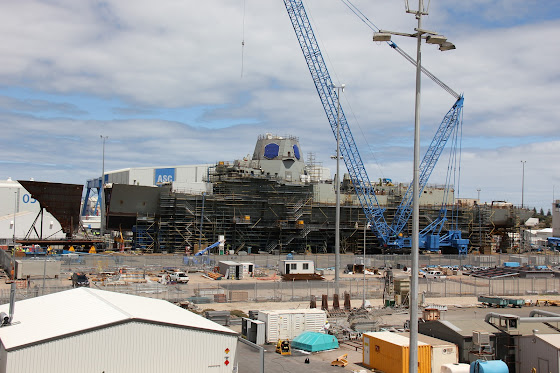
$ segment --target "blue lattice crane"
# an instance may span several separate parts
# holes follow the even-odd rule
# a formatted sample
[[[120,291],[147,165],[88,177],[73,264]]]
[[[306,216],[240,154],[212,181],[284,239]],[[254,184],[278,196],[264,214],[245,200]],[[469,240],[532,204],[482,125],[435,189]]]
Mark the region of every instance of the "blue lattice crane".
[[[340,128],[341,154],[343,158],[358,198],[368,221],[372,223],[371,228],[382,245],[397,248],[410,247],[409,239],[403,237],[402,231],[406,225],[411,213],[412,194],[411,187],[406,193],[390,226],[386,221],[384,215],[385,209],[381,208],[375,194],[343,111],[338,109],[336,104],[338,98],[317,41],[303,5],[302,0],[284,0],[284,3],[320,99],[334,135],[337,135],[337,124]],[[460,122],[463,103],[463,97],[457,94],[422,67],[422,70],[437,83],[457,98],[457,100],[442,122],[420,166],[420,177],[419,184],[421,193],[449,138]],[[446,208],[443,202],[439,217],[421,232],[420,242],[424,244],[423,248],[433,249],[438,248],[442,245],[462,245],[458,249],[459,253],[466,253],[466,246],[469,241],[460,239],[460,231],[451,232],[440,239],[439,234],[446,219]],[[414,64],[417,63],[395,44],[390,41],[390,46]]]

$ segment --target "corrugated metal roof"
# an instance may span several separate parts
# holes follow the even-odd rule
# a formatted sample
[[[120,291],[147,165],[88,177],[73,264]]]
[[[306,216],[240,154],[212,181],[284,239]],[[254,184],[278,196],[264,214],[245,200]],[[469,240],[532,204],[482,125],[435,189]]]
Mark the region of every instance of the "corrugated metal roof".
[[[410,340],[409,338],[396,333],[390,332],[372,332],[370,333],[364,333],[364,335],[375,338],[400,346],[410,346]],[[429,344],[419,341],[418,342],[418,346],[423,346]]]
[[[549,344],[557,348],[558,349],[560,349],[560,334],[546,334],[542,335],[537,333],[536,337],[537,337]]]
[[[63,336],[77,334],[84,331],[135,320],[143,320],[149,323],[164,324],[229,334],[238,334],[232,330],[172,304],[167,301],[100,290],[87,288],[78,288],[44,296],[19,301],[15,303],[13,323],[9,326],[0,327],[0,340],[7,350],[14,349],[28,345],[59,338]],[[0,312],[9,313],[9,304],[0,305]]]
[[[473,320],[456,320],[450,321],[446,320],[430,321],[430,323],[440,323],[445,326],[461,335],[465,337],[472,337],[472,331],[475,330],[486,331],[492,334],[499,333],[499,329],[481,320],[471,319]]]

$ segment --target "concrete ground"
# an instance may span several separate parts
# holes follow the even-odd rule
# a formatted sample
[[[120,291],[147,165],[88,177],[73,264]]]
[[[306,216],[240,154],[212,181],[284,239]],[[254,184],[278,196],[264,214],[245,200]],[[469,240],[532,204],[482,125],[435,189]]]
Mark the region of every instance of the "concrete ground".
[[[342,344],[338,350],[308,354],[295,351],[292,356],[282,356],[275,353],[275,345],[265,345],[265,372],[297,372],[301,371],[316,372],[355,371],[369,371],[361,365],[362,359],[362,350]],[[499,309],[483,307],[474,295],[461,297],[438,297],[425,299],[425,305],[438,305],[447,306],[447,311],[442,312],[441,318],[449,320],[468,319],[474,318],[483,319],[488,312],[494,312],[516,314],[522,316],[528,316],[533,307]],[[223,310],[240,310],[247,314],[251,310],[306,309],[310,307],[309,301],[293,301],[273,302],[266,301],[262,302],[242,302],[199,304],[200,310],[206,309]],[[248,278],[241,280],[222,280],[218,281],[205,277],[200,273],[189,273],[190,279],[189,283],[185,285],[168,285],[180,289],[194,289],[198,287],[234,285],[241,288],[246,287],[250,289],[257,283],[265,281],[271,283],[279,281],[278,277],[267,280],[260,280],[256,278]],[[404,308],[383,309],[383,299],[368,299],[373,311],[378,315],[380,324],[397,328],[402,328],[404,324],[409,318],[408,310]],[[252,350],[246,345],[238,343],[239,350],[237,358],[241,372],[259,372],[259,356],[257,351]],[[71,282],[67,275],[61,276],[57,279],[48,279],[45,284],[47,288],[51,286],[71,288]],[[527,300],[534,303],[538,300],[546,299],[553,300],[560,300],[560,295],[528,295],[511,297]],[[347,354],[348,366],[344,368],[336,367],[331,367],[330,363],[343,354]],[[31,279],[31,287],[42,289],[43,279]],[[361,298],[351,300],[351,307],[360,308],[362,303]],[[560,307],[539,307],[548,311],[560,313]],[[347,277],[360,279],[361,275],[342,274],[343,279]],[[4,281],[0,281],[0,290],[10,288]],[[233,325],[229,327],[238,332],[241,332],[241,325]],[[309,358],[310,364],[305,364],[305,358]],[[332,276],[326,276],[330,281]],[[320,298],[317,305],[320,306]],[[341,298],[341,306],[344,304]]]

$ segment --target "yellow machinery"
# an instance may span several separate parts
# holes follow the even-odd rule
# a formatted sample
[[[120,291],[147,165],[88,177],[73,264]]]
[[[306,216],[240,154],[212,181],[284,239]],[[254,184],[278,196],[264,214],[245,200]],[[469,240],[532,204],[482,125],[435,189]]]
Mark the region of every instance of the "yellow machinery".
[[[276,348],[276,353],[280,353],[282,355],[291,355],[291,350],[290,341],[288,340],[278,340]]]
[[[331,362],[331,366],[334,366],[345,367],[348,365],[347,354],[346,354],[339,356],[337,359]]]

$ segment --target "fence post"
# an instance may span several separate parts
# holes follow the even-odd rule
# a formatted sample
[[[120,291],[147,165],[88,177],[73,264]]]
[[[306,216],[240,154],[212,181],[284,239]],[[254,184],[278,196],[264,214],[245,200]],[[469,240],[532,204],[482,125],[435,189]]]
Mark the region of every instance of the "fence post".
[[[474,281],[474,292],[476,298],[477,296],[477,280],[475,276]]]
[[[291,299],[293,302],[294,298],[294,279],[292,279],[292,294]]]

